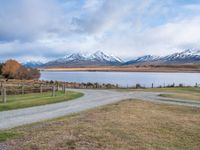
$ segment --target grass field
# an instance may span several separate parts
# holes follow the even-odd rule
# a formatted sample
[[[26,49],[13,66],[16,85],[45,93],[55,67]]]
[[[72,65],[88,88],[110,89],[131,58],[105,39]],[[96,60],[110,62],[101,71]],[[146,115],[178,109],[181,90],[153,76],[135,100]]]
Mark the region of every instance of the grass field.
[[[164,97],[175,98],[182,99],[191,100],[195,100],[200,101],[200,88],[194,88],[190,87],[188,88],[184,88],[178,87],[180,88],[169,88],[153,89],[148,89],[145,91],[160,92],[170,92],[170,94],[161,94],[160,96]]]
[[[78,149],[107,149],[111,150],[120,149],[165,149],[174,150],[179,149],[184,150],[198,150],[200,146],[200,109],[196,108],[152,103],[134,100],[127,100],[114,104],[105,106],[78,114],[73,115],[49,121],[37,123],[31,125],[20,127],[10,130],[0,132],[0,137],[4,136],[4,140],[8,140],[1,144],[6,144],[11,150],[32,149],[42,150],[45,149],[51,150]]]
[[[171,87],[169,88],[152,88],[144,89],[144,91],[157,92],[168,92],[183,93],[188,93],[192,94],[196,93],[200,93],[200,88],[190,87],[173,87],[175,88]]]
[[[130,90],[124,89],[120,89],[120,91],[128,92],[132,91],[149,92],[169,92],[166,94],[160,94],[160,96],[165,97],[181,99],[191,100],[195,100],[200,101],[200,88],[188,87],[176,87],[172,88],[155,88],[139,89],[128,89]]]
[[[160,94],[160,96],[164,97],[175,98],[182,99],[191,100],[195,100],[200,101],[200,93],[188,94],[190,93],[175,93],[171,94]]]
[[[41,93],[28,94],[20,95],[16,95],[8,96],[7,99],[7,103],[0,102],[0,111],[3,111],[16,109],[29,107],[42,105],[54,103],[61,102],[74,99],[80,97],[84,95],[81,93],[80,93],[69,91],[65,94],[61,91],[57,91],[59,92],[56,92],[56,96],[54,97],[52,97],[52,92],[47,92],[40,94]]]

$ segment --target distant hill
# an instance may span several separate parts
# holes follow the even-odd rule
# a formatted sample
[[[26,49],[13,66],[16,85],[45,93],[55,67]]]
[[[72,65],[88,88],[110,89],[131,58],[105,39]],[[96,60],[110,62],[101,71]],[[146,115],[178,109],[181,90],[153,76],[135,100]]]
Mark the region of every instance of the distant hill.
[[[100,51],[98,51],[96,52],[91,54],[89,53],[74,53],[68,54],[62,58],[60,58],[56,60],[51,61],[43,65],[49,67],[55,66],[58,67],[68,66],[72,67],[81,66],[99,66],[116,65],[120,65],[124,62],[121,59],[112,55],[108,55]]]
[[[159,56],[146,55],[146,56],[139,57],[135,59],[126,62],[122,65],[140,64],[157,64],[155,65],[164,64],[191,64],[200,63],[200,50],[191,50],[189,49],[178,53],[174,53],[166,56],[161,57]]]
[[[200,50],[195,50],[189,49],[178,53],[174,53],[166,56],[164,56],[144,55],[145,56],[138,57],[129,61],[124,62],[123,60],[118,57],[111,55],[106,54],[102,51],[98,51],[94,53],[70,53],[61,58],[56,59],[48,62],[47,63],[37,62],[32,61],[24,62],[23,65],[27,67],[31,67],[35,68],[40,67],[69,67],[98,66],[114,66],[135,65],[156,65],[185,64],[200,64]]]
[[[45,64],[39,61],[28,61],[23,63],[22,64],[22,65],[28,68],[36,68],[40,67],[44,65]]]
[[[146,55],[139,57],[135,59],[125,62],[123,65],[138,64],[148,62],[155,61],[159,59],[161,57],[157,56],[149,55]]]

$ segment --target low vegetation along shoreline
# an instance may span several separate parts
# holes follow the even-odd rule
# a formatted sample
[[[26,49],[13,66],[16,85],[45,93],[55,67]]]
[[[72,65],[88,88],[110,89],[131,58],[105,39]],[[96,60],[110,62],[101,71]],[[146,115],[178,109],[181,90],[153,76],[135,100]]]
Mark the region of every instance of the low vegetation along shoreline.
[[[102,66],[78,67],[53,67],[43,68],[39,68],[39,70],[44,71],[92,71],[113,72],[177,72],[200,73],[200,64],[189,64],[187,65],[138,65],[120,66]]]

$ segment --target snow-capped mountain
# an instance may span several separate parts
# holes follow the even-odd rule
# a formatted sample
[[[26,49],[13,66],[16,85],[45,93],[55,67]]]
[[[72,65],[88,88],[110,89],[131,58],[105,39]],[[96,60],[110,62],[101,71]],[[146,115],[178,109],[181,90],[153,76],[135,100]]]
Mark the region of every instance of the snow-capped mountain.
[[[148,55],[144,55],[146,56],[142,56],[132,60],[128,61],[125,63],[124,64],[124,65],[135,64],[147,62],[158,60],[160,57],[158,56]]]
[[[200,63],[200,50],[190,49],[184,51],[175,53],[165,56],[161,57],[157,56],[147,55],[140,57],[137,58],[132,60],[125,63],[124,63],[125,65],[136,64],[178,64],[195,63]]]
[[[83,52],[75,53],[71,53],[66,55],[62,58],[56,59],[58,60],[51,61],[45,64],[45,66],[91,66],[114,65],[119,65],[123,63],[123,61],[119,58],[112,55],[108,55],[100,51],[98,51],[96,52],[91,54],[89,53],[81,53]]]
[[[100,51],[98,51],[96,52],[90,56],[92,59],[95,59],[103,61],[111,62],[122,63],[123,62],[121,58],[120,60],[120,58],[113,55],[108,55]]]
[[[189,50],[186,50],[182,52],[176,53],[169,55],[166,56],[162,58],[162,61],[166,63],[191,63],[200,62],[200,50],[193,50],[187,49]]]
[[[45,64],[39,61],[26,61],[28,62],[23,62],[22,65],[28,68],[35,68],[40,67],[44,65]]]
[[[113,66],[141,64],[149,65],[154,64],[177,64],[196,63],[200,63],[200,50],[189,49],[184,51],[171,54],[172,55],[163,56],[145,55],[126,62],[125,62],[121,59],[118,57],[111,55],[106,54],[102,51],[98,51],[94,53],[85,53],[81,52],[75,53],[70,53],[61,58],[47,62],[48,63],[43,63],[39,61],[29,61],[25,63],[23,63],[24,66],[29,67],[70,67],[91,66],[106,66],[108,65]]]

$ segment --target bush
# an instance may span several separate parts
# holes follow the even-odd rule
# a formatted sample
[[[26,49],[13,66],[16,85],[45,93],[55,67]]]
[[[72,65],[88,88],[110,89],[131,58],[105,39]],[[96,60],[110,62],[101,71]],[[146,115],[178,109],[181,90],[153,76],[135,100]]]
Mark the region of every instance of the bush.
[[[6,61],[7,62],[3,65],[2,70],[2,75],[6,78],[10,79],[14,79],[18,69],[19,69],[23,66],[15,60],[10,60]]]
[[[21,64],[14,60],[9,60],[3,65],[2,72],[3,76],[8,79],[22,79],[20,80],[25,79],[29,80],[32,79],[38,79],[40,78],[40,74],[39,70],[30,68],[26,68],[21,65]]]
[[[28,79],[28,70],[24,67],[23,66],[19,68],[16,72],[14,78],[17,79],[22,79],[20,80],[24,79]]]
[[[2,75],[2,68],[4,64],[2,63],[0,63],[0,75]]]
[[[141,85],[140,84],[136,84],[136,88],[141,88]]]
[[[29,68],[28,71],[28,75],[27,79],[39,79],[41,74],[40,75],[40,71],[37,69]]]

